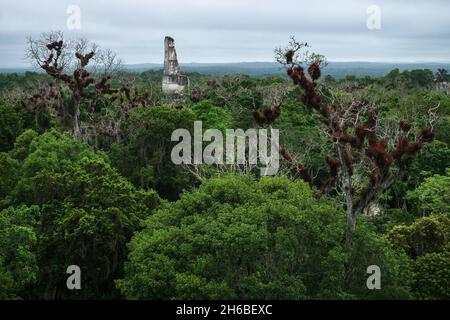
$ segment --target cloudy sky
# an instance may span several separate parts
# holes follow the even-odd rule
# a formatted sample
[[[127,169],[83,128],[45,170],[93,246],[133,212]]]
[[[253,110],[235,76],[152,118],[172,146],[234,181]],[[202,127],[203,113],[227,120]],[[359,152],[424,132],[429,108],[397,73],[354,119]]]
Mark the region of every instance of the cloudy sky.
[[[312,46],[313,51],[326,55],[329,61],[437,61],[450,61],[450,0],[309,0],[109,0],[0,0],[0,67],[28,66],[23,56],[27,36],[37,37],[42,32],[62,29],[67,37],[85,37],[117,52],[126,63],[163,63],[163,37],[170,34],[175,40],[179,59],[182,63],[195,62],[273,61],[273,49],[288,42],[290,34],[299,40],[306,41]],[[66,24],[71,15],[66,12],[71,4],[80,7],[80,29],[69,29]],[[380,29],[369,29],[367,20],[372,28],[375,15],[368,14],[367,10],[370,5],[377,5],[380,10]]]

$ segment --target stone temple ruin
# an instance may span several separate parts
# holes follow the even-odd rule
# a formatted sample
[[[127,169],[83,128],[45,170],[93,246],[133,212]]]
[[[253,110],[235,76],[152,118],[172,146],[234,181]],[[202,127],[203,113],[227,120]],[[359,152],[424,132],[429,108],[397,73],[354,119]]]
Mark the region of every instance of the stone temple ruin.
[[[180,74],[180,67],[178,63],[177,56],[174,43],[174,39],[166,35],[164,42],[164,72],[162,80],[162,89],[164,93],[168,94],[172,94],[181,93],[185,86],[189,86],[189,79],[187,76]]]

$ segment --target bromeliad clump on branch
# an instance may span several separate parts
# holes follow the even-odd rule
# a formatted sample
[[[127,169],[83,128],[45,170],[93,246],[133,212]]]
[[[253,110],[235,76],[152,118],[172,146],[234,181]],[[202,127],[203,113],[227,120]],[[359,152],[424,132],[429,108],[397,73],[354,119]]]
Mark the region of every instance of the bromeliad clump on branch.
[[[329,176],[322,187],[323,193],[328,193],[334,188],[344,193],[345,197],[349,235],[355,227],[357,215],[365,211],[370,203],[374,201],[396,181],[405,175],[408,162],[422,147],[424,143],[431,142],[434,138],[432,127],[422,129],[417,135],[411,132],[412,125],[404,120],[399,122],[399,137],[380,132],[378,107],[374,104],[366,101],[353,101],[346,105],[335,99],[324,99],[318,89],[318,80],[321,75],[321,69],[327,64],[324,56],[300,51],[309,46],[305,43],[301,43],[292,38],[287,48],[275,50],[276,60],[287,68],[287,74],[292,79],[293,83],[301,88],[303,93],[301,99],[305,106],[318,113],[336,152],[335,158],[328,154],[326,161],[329,167]],[[256,121],[260,124],[270,124],[275,120],[264,116],[268,111],[264,110],[253,114]],[[368,181],[363,188],[357,188],[354,177],[358,168],[364,168],[363,172],[358,170],[358,181]],[[296,160],[281,146],[280,154],[291,164]],[[302,177],[311,184],[311,176],[303,171]],[[296,163],[295,167],[305,171],[304,165]],[[389,141],[392,141],[394,146],[389,147]],[[304,62],[308,65],[305,73]]]

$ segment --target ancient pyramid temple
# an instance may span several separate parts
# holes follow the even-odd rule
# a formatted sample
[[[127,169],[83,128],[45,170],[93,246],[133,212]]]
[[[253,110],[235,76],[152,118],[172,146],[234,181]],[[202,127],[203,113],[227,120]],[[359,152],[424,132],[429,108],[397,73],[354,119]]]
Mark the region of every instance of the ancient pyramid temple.
[[[189,83],[189,77],[180,74],[180,67],[178,63],[177,56],[174,43],[174,39],[166,35],[164,42],[164,72],[162,82],[162,88],[163,92],[167,94],[180,93]]]

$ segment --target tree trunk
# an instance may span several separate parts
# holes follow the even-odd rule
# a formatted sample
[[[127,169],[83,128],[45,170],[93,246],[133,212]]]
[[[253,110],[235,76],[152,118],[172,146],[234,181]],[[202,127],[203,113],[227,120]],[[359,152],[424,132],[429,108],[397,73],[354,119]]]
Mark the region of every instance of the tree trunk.
[[[345,160],[344,149],[346,147],[338,142],[336,145],[336,148],[341,165],[341,172],[343,180],[343,187],[345,195],[346,205],[347,218],[346,239],[346,245],[351,247],[352,239],[352,235],[354,230],[356,226],[356,214],[353,200],[352,185],[351,168],[349,168]]]
[[[80,103],[76,101],[75,105],[73,117],[72,132],[72,136],[79,141],[83,140],[82,139],[82,135],[80,127]]]

